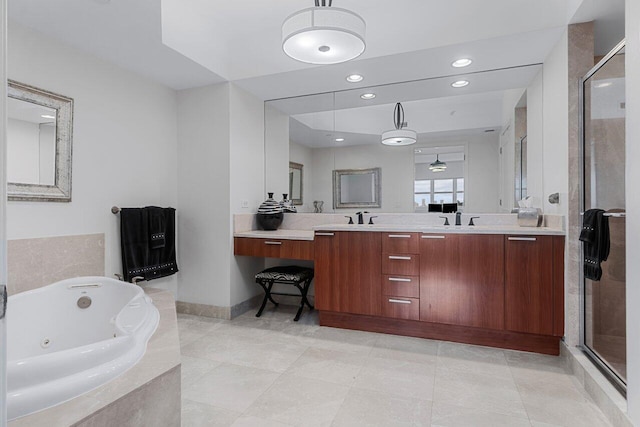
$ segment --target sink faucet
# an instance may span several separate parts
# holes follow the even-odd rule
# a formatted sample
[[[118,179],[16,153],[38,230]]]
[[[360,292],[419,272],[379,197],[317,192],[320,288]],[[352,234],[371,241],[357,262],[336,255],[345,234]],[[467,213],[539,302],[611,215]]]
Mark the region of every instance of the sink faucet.
[[[358,224],[364,224],[364,214],[369,213],[368,211],[364,211],[362,212],[357,212],[356,214],[358,217]]]
[[[456,216],[455,225],[457,226],[461,226],[461,216],[462,214],[459,210],[457,213],[456,211]]]

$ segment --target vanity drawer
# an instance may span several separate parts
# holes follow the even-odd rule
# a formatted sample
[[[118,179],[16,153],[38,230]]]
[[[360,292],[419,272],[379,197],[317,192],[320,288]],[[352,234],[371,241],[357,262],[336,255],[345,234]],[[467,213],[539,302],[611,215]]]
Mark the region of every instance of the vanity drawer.
[[[419,320],[419,298],[389,297],[385,296],[382,301],[382,315],[386,317],[411,320]]]
[[[401,233],[382,233],[382,245],[383,253],[410,254],[419,254],[419,245],[420,239],[418,233]]]
[[[236,237],[234,240],[234,255],[289,259],[314,260],[314,248],[313,241],[303,240],[271,239]]]
[[[389,275],[418,276],[420,264],[419,255],[414,254],[384,253],[382,253],[382,273]]]
[[[382,285],[383,291],[383,295],[390,296],[398,296],[412,298],[419,298],[419,276],[384,275]]]

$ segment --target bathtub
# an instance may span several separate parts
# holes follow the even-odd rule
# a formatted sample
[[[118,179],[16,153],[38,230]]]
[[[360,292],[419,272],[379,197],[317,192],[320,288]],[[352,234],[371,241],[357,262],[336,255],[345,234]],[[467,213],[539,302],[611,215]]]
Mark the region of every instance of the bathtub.
[[[159,322],[159,312],[139,286],[103,277],[82,277],[61,281],[36,290],[22,293],[9,297],[7,312],[7,411],[10,420],[60,404],[109,382],[136,364],[144,355],[148,341],[153,334]]]

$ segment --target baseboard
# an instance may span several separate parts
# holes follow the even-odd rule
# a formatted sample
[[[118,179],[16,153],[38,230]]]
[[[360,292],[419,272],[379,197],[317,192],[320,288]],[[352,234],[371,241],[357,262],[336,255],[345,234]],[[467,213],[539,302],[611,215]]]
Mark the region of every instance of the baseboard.
[[[595,403],[614,426],[629,427],[633,427],[633,423],[629,418],[627,414],[627,402],[625,398],[609,381],[578,347],[568,347],[563,340],[560,345],[560,355],[564,358],[568,372],[575,376],[578,381]]]
[[[254,308],[258,307],[262,300],[262,295],[257,295],[242,302],[230,307],[218,306],[204,304],[192,303],[180,301],[176,301],[176,309],[177,313],[195,315],[205,317],[216,318],[230,320]]]

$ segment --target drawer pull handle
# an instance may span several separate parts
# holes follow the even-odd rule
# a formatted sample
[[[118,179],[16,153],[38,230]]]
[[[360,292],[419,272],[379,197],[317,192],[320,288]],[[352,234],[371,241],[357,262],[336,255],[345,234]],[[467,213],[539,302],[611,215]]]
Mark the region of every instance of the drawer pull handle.
[[[410,260],[413,258],[409,256],[389,256],[388,258],[391,260]]]
[[[316,232],[318,233],[315,233],[316,236],[334,236],[334,233]]]
[[[387,236],[390,238],[411,238],[411,235],[395,235],[391,234]]]
[[[387,300],[389,303],[404,304],[410,304],[413,303],[409,300],[391,299],[391,298]]]
[[[511,241],[535,241],[538,240],[534,237],[508,237],[508,240]]]
[[[265,244],[268,245],[282,245],[282,242],[270,241],[265,241]]]
[[[443,235],[422,235],[421,238],[424,239],[445,239],[445,236]]]
[[[388,280],[392,282],[410,282],[413,280],[406,278],[401,278],[389,277]]]

